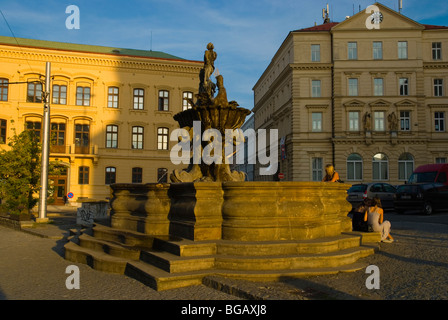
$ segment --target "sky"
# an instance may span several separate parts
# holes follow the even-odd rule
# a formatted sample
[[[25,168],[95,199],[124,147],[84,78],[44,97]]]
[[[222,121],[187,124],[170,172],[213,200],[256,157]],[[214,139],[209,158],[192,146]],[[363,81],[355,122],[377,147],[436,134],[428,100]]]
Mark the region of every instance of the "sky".
[[[215,66],[223,76],[229,100],[236,100],[241,107],[253,109],[253,87],[290,31],[313,26],[322,23],[322,9],[329,3],[331,21],[339,22],[376,2],[363,0],[165,0],[128,0],[124,1],[108,0],[0,0],[0,35],[34,39],[136,49],[160,51],[189,60],[202,60],[207,43],[212,42],[218,55]],[[402,14],[422,24],[448,25],[448,5],[446,0],[403,0]],[[66,22],[72,12],[66,13],[66,8],[70,5],[77,5],[80,13],[80,29],[67,29]],[[379,2],[394,10],[398,10],[398,0],[384,0]]]

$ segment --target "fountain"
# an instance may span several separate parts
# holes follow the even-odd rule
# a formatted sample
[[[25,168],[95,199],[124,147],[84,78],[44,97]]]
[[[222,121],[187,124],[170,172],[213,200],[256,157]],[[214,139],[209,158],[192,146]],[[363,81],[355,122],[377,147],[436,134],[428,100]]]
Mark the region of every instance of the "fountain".
[[[162,290],[203,283],[203,279],[210,275],[216,275],[253,280],[277,280],[283,277],[294,277],[359,270],[363,265],[358,260],[373,253],[380,234],[352,232],[351,221],[347,216],[352,206],[346,201],[346,191],[350,186],[338,183],[304,182],[246,182],[244,173],[232,171],[222,151],[222,159],[211,164],[197,163],[191,155],[188,168],[184,170],[174,170],[171,175],[171,183],[131,184],[115,184],[111,186],[112,194],[109,226],[98,224],[87,232],[76,237],[65,246],[65,258],[72,261],[86,263],[99,270],[126,274],[134,277],[158,290]],[[200,74],[200,82],[196,102],[191,101],[192,107],[173,116],[182,129],[189,133],[190,141],[197,139],[193,131],[195,121],[201,121],[201,135],[208,129],[218,130],[224,137],[226,129],[239,129],[250,111],[241,107],[234,101],[228,101],[222,75],[216,75],[216,84],[210,80],[217,55],[210,42],[204,55],[204,66]],[[201,151],[214,141],[201,141]],[[218,144],[224,150],[225,140]]]

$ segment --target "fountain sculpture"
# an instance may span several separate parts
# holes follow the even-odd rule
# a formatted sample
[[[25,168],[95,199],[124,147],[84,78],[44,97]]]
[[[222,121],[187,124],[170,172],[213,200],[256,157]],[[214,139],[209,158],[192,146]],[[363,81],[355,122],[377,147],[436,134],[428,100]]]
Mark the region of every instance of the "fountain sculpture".
[[[192,102],[193,107],[175,115],[174,119],[178,121],[179,125],[190,133],[190,141],[198,138],[193,135],[193,121],[200,121],[202,130],[198,136],[202,137],[204,131],[210,129],[217,129],[223,137],[226,129],[236,129],[240,128],[251,111],[247,109],[238,107],[237,101],[228,101],[222,75],[216,75],[216,84],[211,81],[210,77],[215,69],[214,64],[217,54],[213,51],[214,47],[212,43],[207,44],[207,50],[204,55],[204,67],[201,71],[199,88],[196,103]],[[245,181],[245,173],[239,172],[231,171],[228,163],[226,163],[225,144],[225,140],[220,143],[222,148],[220,164],[214,163],[210,165],[194,163],[192,156],[190,166],[187,170],[180,171],[176,170],[171,174],[171,181],[176,182],[219,181]],[[216,88],[219,90],[215,98]],[[210,141],[204,143],[210,143]]]
[[[126,184],[115,184],[111,186],[112,194],[109,226],[97,224],[89,231],[75,238],[65,246],[65,256],[68,260],[86,263],[99,270],[126,274],[134,277],[158,290],[174,288],[202,283],[208,275],[216,275],[253,280],[276,280],[280,278],[358,270],[363,266],[357,260],[374,253],[376,243],[380,238],[378,233],[363,234],[351,232],[351,220],[346,216],[352,207],[346,200],[347,185],[339,183],[304,182],[245,182],[243,173],[232,171],[225,161],[220,164],[198,164],[191,160],[188,168],[182,171],[176,170],[171,174],[172,183]],[[210,80],[217,56],[210,42],[204,56],[204,66],[200,74],[200,82],[196,102],[192,101],[192,108],[174,115],[180,126],[190,132],[190,138],[195,139],[191,131],[194,121],[201,121],[203,131],[213,127],[223,134],[226,129],[237,129],[242,125],[250,111],[239,107],[235,101],[228,101],[222,75],[216,75],[216,85]],[[201,142],[203,148],[212,141]]]

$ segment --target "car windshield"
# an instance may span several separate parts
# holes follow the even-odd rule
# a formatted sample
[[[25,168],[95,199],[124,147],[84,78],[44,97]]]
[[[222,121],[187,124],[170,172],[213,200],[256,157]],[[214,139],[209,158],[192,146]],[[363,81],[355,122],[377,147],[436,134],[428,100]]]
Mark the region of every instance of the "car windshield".
[[[398,187],[397,190],[398,193],[418,193],[418,186],[402,185]]]
[[[348,193],[353,193],[358,192],[362,193],[367,189],[367,185],[353,185],[348,191]]]
[[[415,183],[430,182],[434,182],[437,174],[437,172],[422,172],[420,173],[413,173],[409,179],[409,183]]]

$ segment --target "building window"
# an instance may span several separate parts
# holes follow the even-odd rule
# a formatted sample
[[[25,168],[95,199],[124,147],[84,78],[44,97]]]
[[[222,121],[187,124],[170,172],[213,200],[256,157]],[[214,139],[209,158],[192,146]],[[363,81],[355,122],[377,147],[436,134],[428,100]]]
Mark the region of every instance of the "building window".
[[[432,45],[432,59],[435,60],[441,60],[442,58],[442,43],[440,42],[433,42]]]
[[[356,111],[352,112],[349,112],[349,131],[359,131],[359,120],[360,113]]]
[[[83,106],[90,106],[90,101],[91,91],[90,87],[77,86],[76,101],[76,105]]]
[[[159,93],[159,105],[158,110],[161,111],[168,111],[169,109],[169,92],[165,90],[160,90]]]
[[[41,103],[42,101],[42,85],[41,83],[33,82],[29,82],[27,86],[27,102],[36,103]]]
[[[108,90],[108,108],[118,108],[119,92],[119,88],[115,87],[109,87]]]
[[[66,105],[67,103],[67,86],[65,85],[53,85],[52,99],[52,103],[55,104]]]
[[[400,95],[403,96],[408,96],[409,94],[409,82],[408,78],[400,78],[399,81]]]
[[[90,134],[90,125],[86,124],[75,124],[75,153],[78,154],[89,154]]]
[[[388,178],[388,159],[386,155],[381,153],[379,153],[374,155],[372,163],[373,167],[373,180],[387,180]]]
[[[437,157],[436,156],[435,161],[436,164],[447,163],[447,158],[445,157]]]
[[[107,125],[106,128],[106,148],[117,148],[118,146],[118,126],[116,125]]]
[[[314,62],[319,62],[320,60],[320,45],[318,44],[315,44],[311,45],[311,61]]]
[[[357,54],[357,43],[355,42],[348,42],[348,59],[351,60],[356,60],[358,59]]]
[[[143,110],[144,108],[144,89],[138,88],[133,90],[133,109],[138,110]]]
[[[405,41],[399,41],[398,44],[398,59],[408,59],[408,43]]]
[[[114,167],[106,167],[105,172],[105,183],[106,185],[110,185],[116,183],[116,168]]]
[[[79,169],[78,184],[89,184],[89,167],[84,166],[80,166]]]
[[[27,121],[26,124],[26,129],[34,132],[35,136],[39,142],[41,139],[41,122]]]
[[[400,130],[403,131],[410,131],[410,111],[400,111]]]
[[[132,167],[132,183],[142,183],[142,168],[138,167],[134,167],[133,169]]]
[[[374,81],[374,95],[377,96],[383,96],[384,94],[384,79],[382,78],[375,78]]]
[[[158,140],[158,150],[168,150],[168,138],[169,140],[168,132],[169,132],[168,128],[158,128],[157,132]]]
[[[373,42],[373,59],[378,60],[384,59],[383,58],[383,53],[382,42]]]
[[[413,172],[414,168],[414,158],[411,154],[407,153],[404,153],[399,157],[398,162],[398,170],[399,180],[403,180],[407,181]]]
[[[168,181],[168,169],[164,168],[158,168],[157,171],[157,182],[160,183],[167,183]]]
[[[322,113],[318,112],[313,112],[312,115],[312,131],[315,132],[321,132],[322,130]]]
[[[144,128],[140,126],[135,126],[133,127],[132,128],[132,149],[143,149],[144,135]]]
[[[7,121],[3,119],[0,119],[0,144],[5,144],[6,142],[7,123]]]
[[[351,96],[358,96],[358,79],[356,78],[350,78],[348,81],[348,95]]]
[[[435,79],[433,80],[434,86],[433,84],[434,92],[434,96],[437,97],[442,97],[443,95],[443,79]]]
[[[435,125],[435,131],[438,132],[443,132],[445,131],[444,124],[444,112],[436,112],[434,113]]]
[[[66,131],[66,124],[64,123],[51,123],[51,128],[50,133],[51,141],[50,152],[57,153],[65,153],[65,147],[66,141],[65,142]]]
[[[0,78],[0,101],[8,101],[8,83],[9,83],[8,79],[4,78]]]
[[[362,158],[359,154],[350,154],[347,159],[347,180],[362,180],[363,163]]]
[[[322,181],[323,177],[323,158],[312,158],[312,181]]]
[[[321,97],[321,81],[319,80],[312,80],[312,97]]]
[[[191,109],[192,107],[192,103],[191,103],[193,100],[193,93],[191,92],[183,92],[182,109],[183,110]]]
[[[374,130],[377,131],[385,131],[385,112],[383,111],[375,111],[374,114]]]

